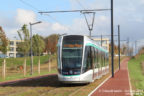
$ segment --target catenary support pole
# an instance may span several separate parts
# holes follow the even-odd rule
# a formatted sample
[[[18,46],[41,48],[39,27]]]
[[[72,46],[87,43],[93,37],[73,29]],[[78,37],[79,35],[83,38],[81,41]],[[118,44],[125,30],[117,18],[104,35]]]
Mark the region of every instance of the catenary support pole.
[[[31,73],[29,74],[33,75],[33,59],[32,46],[32,24],[30,22],[30,49],[31,61]]]
[[[29,22],[30,26],[30,48],[31,60],[31,73],[29,74],[33,75],[33,58],[32,45],[32,25],[35,25],[43,22],[39,21],[38,22],[30,23]]]
[[[111,62],[112,70],[111,68],[112,72],[112,77],[114,77],[114,46],[113,33],[113,0],[111,0]]]
[[[120,25],[118,25],[118,46],[119,58],[119,71],[120,69]]]

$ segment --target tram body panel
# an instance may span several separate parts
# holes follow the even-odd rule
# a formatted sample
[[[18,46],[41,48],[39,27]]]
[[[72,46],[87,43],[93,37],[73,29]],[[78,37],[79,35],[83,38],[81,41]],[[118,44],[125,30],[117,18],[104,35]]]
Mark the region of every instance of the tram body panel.
[[[75,83],[80,81],[80,76],[76,75],[78,76],[66,76],[59,74],[58,73],[58,77],[59,81],[66,83]]]
[[[73,76],[66,76],[59,74],[58,75],[59,82],[60,81],[64,83],[88,83],[93,81],[92,77],[93,75],[92,76],[93,70],[90,70],[84,73],[84,74]]]

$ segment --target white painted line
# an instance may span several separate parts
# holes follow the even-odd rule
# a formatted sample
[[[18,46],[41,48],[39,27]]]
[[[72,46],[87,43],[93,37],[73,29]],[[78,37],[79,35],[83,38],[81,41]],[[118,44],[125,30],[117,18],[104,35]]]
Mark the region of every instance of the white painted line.
[[[99,88],[109,79],[111,78],[111,75],[106,79],[98,86],[92,91],[87,95],[90,96]],[[115,73],[119,70],[118,67],[114,73]]]
[[[127,65],[128,77],[129,81],[130,91],[130,95],[133,96],[132,88],[130,80],[129,72],[128,67],[128,63]]]
[[[111,76],[110,76],[106,79],[98,86],[90,93],[89,94],[88,96],[90,96],[100,87],[109,79],[110,79]]]

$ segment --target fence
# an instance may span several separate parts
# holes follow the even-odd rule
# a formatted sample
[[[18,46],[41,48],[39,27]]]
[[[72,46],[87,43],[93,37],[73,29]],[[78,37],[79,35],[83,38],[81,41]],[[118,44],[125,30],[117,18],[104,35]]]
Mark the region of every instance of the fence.
[[[35,56],[33,60],[34,60],[33,69],[33,75],[30,75],[31,68],[30,57],[22,58],[12,58],[0,59],[0,81],[9,80],[18,79],[28,77],[42,75],[53,73],[56,73],[57,71],[57,63],[56,56],[41,56],[39,60],[39,57]]]

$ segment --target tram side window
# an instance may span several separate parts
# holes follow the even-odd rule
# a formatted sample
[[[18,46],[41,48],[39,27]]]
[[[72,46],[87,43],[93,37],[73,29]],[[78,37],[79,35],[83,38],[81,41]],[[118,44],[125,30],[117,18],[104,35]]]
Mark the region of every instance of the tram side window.
[[[98,64],[97,59],[98,55],[97,54],[97,49],[95,49],[95,67],[96,69],[98,67],[97,62]]]
[[[103,52],[99,51],[99,54],[100,58],[99,56],[100,60],[100,67],[102,67],[102,53]]]
[[[58,46],[58,51],[57,49],[58,57],[58,71],[60,72],[61,65],[60,62],[60,46]]]
[[[103,62],[104,60],[103,64],[104,62],[104,68],[105,66],[105,52],[103,52]]]
[[[106,66],[106,53],[104,53],[104,66]]]
[[[104,66],[106,66],[106,58],[105,60],[106,56],[106,53],[105,52],[103,53],[104,59]]]
[[[108,53],[106,53],[106,57],[105,58],[106,62],[106,66],[109,64]]]
[[[90,69],[92,69],[92,60],[91,51],[91,47],[90,46],[86,46],[85,51],[84,59],[83,68],[83,72],[85,72]]]
[[[100,67],[100,52],[101,51],[97,50],[97,65],[99,69]]]
[[[109,65],[109,56],[107,52],[106,57],[107,65]]]
[[[104,67],[104,52],[102,52],[102,67]]]
[[[103,67],[103,58],[102,51],[100,52],[101,56],[100,54],[101,60],[101,67]]]
[[[105,53],[103,51],[103,66],[105,66]]]
[[[94,47],[94,61],[95,69],[97,67],[96,62],[96,49]]]
[[[94,51],[94,47],[91,47],[91,51],[92,63],[93,68],[95,66],[94,63],[95,56],[93,55],[95,54]]]
[[[101,69],[102,64],[101,66],[102,59],[101,61],[101,53],[100,49],[98,53],[99,57],[99,66]]]

